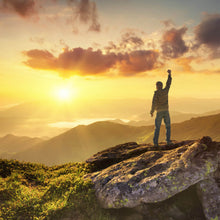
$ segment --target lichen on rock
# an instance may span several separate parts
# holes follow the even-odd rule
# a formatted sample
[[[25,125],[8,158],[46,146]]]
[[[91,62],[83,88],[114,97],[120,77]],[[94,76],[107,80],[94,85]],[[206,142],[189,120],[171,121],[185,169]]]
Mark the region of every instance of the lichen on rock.
[[[208,137],[203,137],[202,139],[195,141],[176,142],[172,147],[164,145],[160,145],[160,150],[153,148],[149,145],[139,145],[132,142],[131,146],[128,144],[116,146],[98,154],[87,160],[87,161],[96,165],[96,171],[87,176],[86,178],[91,178],[93,182],[97,197],[103,208],[134,208],[139,206],[142,204],[153,204],[164,201],[183,191],[196,184],[198,184],[198,191],[202,192],[201,186],[205,180],[213,177],[213,173],[217,171],[219,158],[218,159],[219,143],[214,142]],[[105,159],[107,161],[106,155],[111,155],[108,159],[109,164],[102,169],[101,165]],[[130,154],[126,156],[122,151],[126,152],[129,149]]]

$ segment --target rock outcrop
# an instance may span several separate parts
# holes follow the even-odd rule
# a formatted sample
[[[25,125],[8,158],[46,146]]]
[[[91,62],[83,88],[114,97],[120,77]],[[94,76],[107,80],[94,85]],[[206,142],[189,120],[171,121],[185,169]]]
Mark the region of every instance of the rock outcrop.
[[[97,154],[87,160],[87,162],[92,164],[94,168],[94,172],[85,177],[91,178],[93,182],[97,197],[103,208],[110,209],[119,209],[126,208],[135,209],[139,215],[143,216],[151,213],[151,219],[160,219],[153,210],[163,209],[164,205],[159,205],[165,202],[170,201],[176,196],[187,191],[190,187],[194,187],[203,208],[204,216],[208,219],[220,219],[219,206],[220,208],[220,197],[218,181],[219,181],[219,150],[220,146],[218,142],[213,142],[210,137],[204,137],[197,141],[191,141],[175,142],[171,147],[164,144],[160,144],[159,148],[155,148],[151,145],[139,145],[134,142],[118,145]],[[171,202],[169,207],[165,208],[172,213],[177,213],[175,203]],[[184,214],[179,213],[179,218],[174,216],[170,219],[184,219]],[[173,215],[168,213],[167,216]]]
[[[207,219],[219,219],[220,215],[220,189],[217,184],[215,179],[211,177],[208,179],[204,179],[206,180],[201,181],[197,184],[197,188],[198,194],[200,198],[203,208],[204,213]]]

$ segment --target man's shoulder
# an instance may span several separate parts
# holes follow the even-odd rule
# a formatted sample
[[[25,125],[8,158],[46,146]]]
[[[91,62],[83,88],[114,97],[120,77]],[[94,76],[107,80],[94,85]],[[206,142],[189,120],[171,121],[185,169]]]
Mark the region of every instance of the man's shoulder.
[[[166,87],[162,89],[163,93],[168,93],[169,91],[169,86],[166,86]]]

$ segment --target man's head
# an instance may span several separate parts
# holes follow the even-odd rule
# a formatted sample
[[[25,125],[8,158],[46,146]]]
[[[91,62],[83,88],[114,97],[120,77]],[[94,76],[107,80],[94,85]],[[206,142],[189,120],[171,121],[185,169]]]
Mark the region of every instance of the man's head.
[[[163,83],[160,81],[159,80],[156,84],[157,91],[158,90],[159,90],[163,88]]]

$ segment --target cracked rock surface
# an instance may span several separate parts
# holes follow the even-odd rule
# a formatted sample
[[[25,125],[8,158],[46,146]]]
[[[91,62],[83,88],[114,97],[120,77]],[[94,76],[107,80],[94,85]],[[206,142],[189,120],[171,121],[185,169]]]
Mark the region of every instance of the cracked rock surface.
[[[97,154],[86,161],[94,165],[94,171],[85,178],[91,178],[95,188],[97,197],[103,208],[111,209],[130,208],[136,208],[148,204],[156,204],[166,200],[172,197],[194,185],[197,185],[197,190],[203,209],[205,215],[207,219],[214,219],[219,215],[218,210],[213,204],[219,205],[219,188],[218,181],[216,177],[219,169],[219,150],[220,146],[218,142],[213,142],[209,136],[196,141],[191,141],[175,142],[173,146],[160,145],[158,150],[150,145],[139,145],[135,142],[127,143],[123,145],[118,145]],[[214,192],[209,188],[215,183]],[[208,191],[211,199],[207,194]],[[214,194],[218,195],[214,198]],[[208,213],[207,209],[211,210]]]

